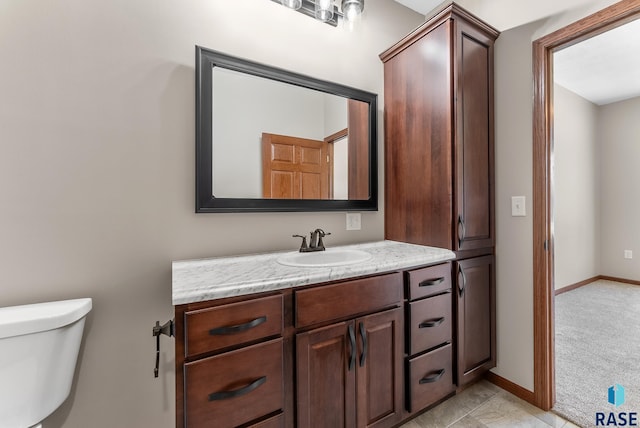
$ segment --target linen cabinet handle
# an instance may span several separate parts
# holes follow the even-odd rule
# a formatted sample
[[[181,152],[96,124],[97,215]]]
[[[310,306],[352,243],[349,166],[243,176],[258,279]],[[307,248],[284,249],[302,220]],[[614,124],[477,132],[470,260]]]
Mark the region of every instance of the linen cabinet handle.
[[[360,364],[359,362],[360,367],[363,367],[366,360],[367,354],[367,346],[368,346],[366,330],[363,322],[359,323],[360,334],[362,339],[362,343],[363,349],[360,359]]]
[[[246,394],[256,389],[265,383],[268,377],[264,376],[252,382],[246,386],[236,390],[226,391],[221,391],[209,394],[208,399],[210,401],[215,401],[228,399],[238,397]]]
[[[458,247],[461,247],[466,235],[465,225],[461,215],[459,215],[458,220]]]
[[[439,319],[431,321],[427,321],[420,323],[418,327],[421,329],[424,328],[428,328],[435,327],[443,323],[445,319],[444,317],[439,318]]]
[[[442,277],[435,279],[431,279],[423,281],[418,284],[418,287],[434,286],[442,283],[446,280],[445,279],[444,277]]]
[[[424,377],[420,379],[419,384],[424,384],[436,382],[438,380],[444,375],[445,371],[445,369],[444,368],[439,370],[439,371],[432,375]]]
[[[266,322],[267,320],[267,316],[263,316],[253,320],[249,322],[237,325],[227,326],[220,327],[209,330],[209,335],[227,335],[239,333],[248,330]]]
[[[353,325],[349,325],[348,330],[349,337],[351,350],[348,369],[350,372],[353,368],[355,363],[356,353],[356,343],[355,334],[354,330]]]
[[[458,288],[460,297],[463,297],[466,285],[466,276],[463,269],[459,264],[458,266]]]

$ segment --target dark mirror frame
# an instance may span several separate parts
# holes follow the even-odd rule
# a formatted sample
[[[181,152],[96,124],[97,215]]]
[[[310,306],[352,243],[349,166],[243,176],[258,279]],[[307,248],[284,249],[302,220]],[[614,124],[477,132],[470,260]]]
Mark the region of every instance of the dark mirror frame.
[[[234,57],[196,45],[196,213],[241,212],[279,212],[348,211],[374,211],[378,210],[377,139],[377,95],[350,87],[250,61]],[[370,197],[366,200],[326,200],[278,199],[216,198],[212,190],[212,75],[213,67],[219,67],[299,86],[364,102],[368,104],[369,121],[368,125],[369,137],[369,181]]]

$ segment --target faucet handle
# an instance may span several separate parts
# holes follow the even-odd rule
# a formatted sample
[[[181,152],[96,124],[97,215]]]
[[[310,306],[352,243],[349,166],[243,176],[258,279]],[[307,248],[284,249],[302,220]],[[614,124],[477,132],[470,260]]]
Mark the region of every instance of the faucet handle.
[[[302,252],[306,250],[308,250],[308,244],[307,246],[306,236],[294,234],[292,237],[297,237],[302,238],[302,242],[299,251]]]

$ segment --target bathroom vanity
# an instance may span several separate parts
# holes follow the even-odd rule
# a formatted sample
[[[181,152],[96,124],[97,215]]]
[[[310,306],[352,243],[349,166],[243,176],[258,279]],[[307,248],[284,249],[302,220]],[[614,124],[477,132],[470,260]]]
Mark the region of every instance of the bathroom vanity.
[[[173,263],[173,302],[175,306],[176,366],[176,423],[178,428],[225,427],[297,428],[359,427],[392,428],[457,392],[495,366],[494,174],[493,169],[493,44],[499,33],[453,3],[432,15],[425,23],[381,55],[385,70],[385,235],[386,241],[336,248],[307,256],[279,253],[178,262]],[[343,206],[338,200],[332,204],[272,206],[268,199],[259,209],[301,210],[369,207],[373,204]],[[369,143],[375,149],[375,97],[369,97]],[[200,181],[205,184],[203,200],[213,198],[209,163]],[[347,264],[323,264],[323,260],[331,260],[333,251],[341,251],[341,257],[357,257]],[[217,212],[239,206],[220,206],[224,201],[216,200],[217,207],[203,203],[199,212]],[[370,202],[375,202],[375,175],[371,175]],[[207,122],[200,135],[211,131]],[[212,160],[204,149],[204,163]],[[201,146],[210,149],[211,140]]]
[[[391,241],[384,241],[328,249],[327,253],[334,251],[364,251],[372,256],[367,260],[343,266],[323,267],[294,267],[281,264],[293,253],[277,253],[177,262],[173,263],[173,302],[175,306],[176,361],[176,426],[194,428],[206,426],[241,427],[393,427],[456,392],[455,307],[452,290],[452,260],[456,255],[449,250]]]

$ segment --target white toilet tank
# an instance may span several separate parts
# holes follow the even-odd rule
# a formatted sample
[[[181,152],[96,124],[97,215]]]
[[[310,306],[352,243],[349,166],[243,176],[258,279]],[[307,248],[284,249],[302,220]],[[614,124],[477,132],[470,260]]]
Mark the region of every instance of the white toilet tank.
[[[92,307],[92,300],[88,298],[0,308],[0,428],[27,428],[36,425],[52,413],[62,404],[69,394],[71,387],[86,316]]]

